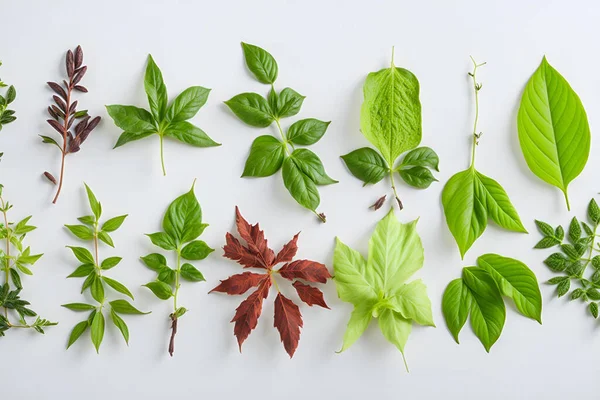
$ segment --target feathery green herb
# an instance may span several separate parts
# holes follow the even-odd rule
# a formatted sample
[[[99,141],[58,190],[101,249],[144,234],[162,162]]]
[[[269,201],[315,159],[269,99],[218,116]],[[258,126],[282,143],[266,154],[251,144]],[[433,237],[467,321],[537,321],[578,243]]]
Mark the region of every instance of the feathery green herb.
[[[296,148],[295,146],[308,146],[316,143],[323,137],[330,123],[311,118],[295,121],[284,134],[280,119],[293,116],[299,113],[305,97],[288,87],[278,93],[274,86],[278,73],[278,66],[273,56],[262,48],[246,43],[241,43],[247,67],[258,81],[270,86],[271,90],[266,98],[256,93],[243,93],[235,96],[225,103],[240,120],[253,127],[266,128],[275,123],[281,139],[268,135],[259,136],[252,144],[249,155],[246,161],[242,177],[265,177],[273,175],[281,169],[284,184],[291,195],[300,205],[312,211],[322,222],[326,222],[325,214],[316,211],[320,203],[320,195],[317,186],[333,184],[338,182],[328,176],[320,159],[314,152],[305,148]]]
[[[558,298],[570,293],[570,301],[578,300],[584,303],[593,317],[597,319],[600,296],[600,244],[597,240],[600,221],[600,208],[593,198],[588,205],[587,216],[587,222],[578,220],[576,216],[571,220],[566,235],[562,226],[553,227],[548,223],[536,220],[536,224],[543,237],[536,245],[535,249],[544,249],[558,247],[558,251],[550,255],[544,262],[551,270],[560,274],[550,279],[547,283],[556,286],[556,294]]]
[[[209,224],[202,223],[202,211],[194,192],[195,180],[190,191],[176,198],[169,206],[163,218],[162,225],[163,231],[158,232],[147,235],[153,244],[165,250],[174,252],[176,256],[176,268],[169,267],[165,256],[159,253],[153,253],[141,258],[146,266],[157,273],[157,279],[144,285],[153,292],[155,296],[162,300],[173,299],[173,311],[170,315],[172,332],[168,349],[170,355],[173,356],[174,350],[174,342],[178,327],[178,320],[187,312],[186,308],[178,305],[178,295],[182,280],[193,282],[205,281],[204,277],[200,271],[190,263],[184,261],[197,261],[205,259],[214,249],[210,248],[204,241],[197,239]]]
[[[403,205],[397,192],[393,173],[398,172],[400,176],[408,185],[422,189],[429,187],[432,182],[437,181],[430,169],[438,171],[439,157],[430,147],[417,147],[421,141],[422,134],[421,113],[421,104],[419,98],[419,81],[410,71],[394,66],[393,49],[391,67],[369,74],[363,86],[364,100],[361,110],[361,133],[380,151],[378,152],[369,147],[363,147],[341,157],[351,173],[366,184],[376,184],[389,175],[394,195],[400,209]],[[382,206],[386,196],[382,196],[372,207],[376,210]],[[403,153],[407,153],[397,165],[396,161]]]
[[[122,261],[121,257],[113,256],[100,260],[99,254],[100,240],[111,247],[115,247],[110,234],[118,229],[128,215],[122,215],[111,218],[101,223],[102,206],[90,188],[85,184],[88,200],[92,214],[77,218],[81,224],[64,225],[72,234],[83,241],[91,242],[93,253],[85,247],[68,246],[81,264],[68,278],[85,278],[82,286],[81,293],[88,290],[96,304],[80,303],[63,304],[64,307],[77,312],[89,312],[88,317],[73,327],[68,343],[67,348],[74,344],[89,328],[91,332],[91,340],[98,353],[105,331],[106,319],[109,315],[114,325],[118,328],[127,344],[129,343],[129,329],[122,316],[131,314],[136,315],[147,314],[136,309],[128,300],[120,298],[111,301],[106,293],[108,289],[133,299],[133,295],[127,287],[116,280],[105,275],[107,271],[117,266]]]
[[[32,275],[31,266],[44,254],[31,254],[31,249],[23,243],[27,233],[33,231],[37,227],[28,224],[31,216],[26,217],[17,223],[10,222],[8,218],[8,212],[14,206],[4,199],[2,195],[3,186],[0,184],[0,212],[2,216],[2,222],[0,222],[0,239],[5,242],[4,249],[0,249],[0,258],[3,282],[0,286],[0,337],[5,335],[6,331],[13,328],[31,328],[43,335],[45,327],[57,325],[57,322],[51,322],[38,316],[36,312],[27,307],[31,304],[19,296],[23,288],[21,274]],[[32,323],[27,322],[26,318],[37,317]],[[18,317],[17,321],[12,320],[13,312]]]
[[[0,88],[8,87],[4,96],[0,94],[0,130],[2,130],[3,126],[16,120],[15,111],[7,108],[15,100],[16,96],[16,91],[13,85],[9,86],[4,82],[0,79]],[[2,62],[0,62],[0,66],[2,66]],[[0,153],[1,158],[2,153]]]
[[[164,138],[168,137],[196,147],[211,147],[221,145],[211,139],[205,132],[188,121],[196,115],[201,107],[206,103],[210,90],[200,86],[191,86],[178,95],[169,106],[167,91],[161,71],[154,61],[151,55],[149,55],[144,82],[145,90],[147,94],[150,111],[135,106],[113,105],[106,106],[108,112],[115,124],[124,131],[120,136],[114,147],[116,148],[133,141],[139,140],[154,134],[158,135],[160,140],[160,156],[163,175],[167,175],[164,160]]]

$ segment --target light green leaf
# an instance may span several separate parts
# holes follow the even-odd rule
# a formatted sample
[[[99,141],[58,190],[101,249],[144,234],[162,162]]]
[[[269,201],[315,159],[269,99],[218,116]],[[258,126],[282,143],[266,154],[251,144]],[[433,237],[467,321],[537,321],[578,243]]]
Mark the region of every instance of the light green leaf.
[[[95,263],[94,259],[91,253],[87,249],[80,247],[78,247],[66,246],[71,249],[76,258],[81,262],[86,264],[90,264],[94,265]]]
[[[270,135],[264,135],[256,138],[252,144],[249,156],[246,161],[242,177],[264,177],[272,175],[280,169],[285,156],[285,144],[280,141],[276,138]]]
[[[70,303],[68,304],[63,304],[62,307],[64,307],[70,310],[75,311],[88,311],[96,309],[96,307],[92,305],[84,303]]]
[[[561,74],[550,65],[544,57],[540,65],[528,82],[522,96],[517,119],[519,139],[522,151],[528,166],[535,175],[546,182],[559,188],[564,194],[568,209],[570,209],[567,191],[569,183],[581,173],[588,159],[590,149],[591,135],[586,113],[581,100]]]
[[[498,225],[506,229],[517,232],[528,233],[522,224],[518,214],[504,190],[500,184],[494,180],[476,171],[476,177],[482,187],[489,217]]]
[[[133,295],[132,294],[124,285],[117,281],[108,277],[104,276],[102,276],[102,280],[112,288],[118,292],[126,295],[132,299],[133,299]]]
[[[206,103],[210,91],[211,90],[200,86],[193,86],[186,89],[180,94],[175,99],[166,111],[165,120],[171,123],[175,123],[187,120],[195,116],[201,107]]]
[[[316,185],[312,179],[303,173],[295,162],[289,157],[284,160],[283,164],[282,173],[284,184],[287,189],[295,200],[301,205],[310,210],[315,211],[320,203],[320,196]]]
[[[105,326],[105,320],[103,315],[101,312],[97,312],[94,317],[91,324],[91,338],[94,345],[96,349],[97,353],[99,353],[99,349],[102,342],[104,336]]]
[[[357,178],[363,181],[365,185],[370,184],[374,184],[382,180],[385,176],[389,174],[390,170],[386,162],[378,152],[368,147],[364,147],[353,151],[341,157],[352,174]]]
[[[351,303],[357,306],[369,301],[373,302],[377,299],[378,295],[375,285],[374,272],[367,269],[367,262],[360,253],[346,245],[337,237],[336,242],[333,259],[334,277],[338,295],[341,300]]]
[[[94,194],[87,184],[84,184],[85,186],[86,191],[90,207],[97,220],[101,217],[102,209],[100,202],[99,202]]]
[[[225,103],[237,117],[245,123],[251,126],[264,128],[270,126],[274,120],[273,113],[266,99],[255,93],[243,93],[233,97]]]
[[[164,132],[165,136],[171,137],[182,142],[198,147],[209,147],[220,146],[220,144],[211,139],[204,131],[187,121],[179,121],[168,125]]]
[[[175,245],[188,242],[197,238],[204,229],[202,222],[202,211],[194,192],[194,183],[189,191],[175,199],[169,206],[164,216],[162,225],[164,230],[174,241]]]
[[[103,242],[112,247],[114,247],[114,243],[112,239],[109,234],[103,231],[99,231],[101,232],[98,232],[98,238]]]
[[[205,281],[205,279],[201,272],[192,265],[188,263],[184,263],[181,267],[181,277],[186,280],[193,282]]]
[[[401,314],[390,309],[383,309],[380,314],[378,320],[380,328],[385,338],[390,342],[395,345],[402,354],[403,358],[404,358],[404,348],[412,329],[412,322],[402,317]],[[405,358],[404,360],[405,365],[408,372],[408,367]]]
[[[126,214],[127,215],[123,215],[112,218],[108,220],[102,225],[101,230],[107,232],[112,232],[116,230],[121,226],[125,219],[128,215]]]
[[[194,240],[186,245],[181,252],[181,257],[187,260],[200,260],[204,259],[215,250],[211,248],[203,241],[199,240]]]
[[[69,275],[68,274],[68,278],[77,277],[85,277],[87,276],[94,271],[94,264],[92,263],[87,263],[79,266],[74,272]]]
[[[464,325],[471,310],[471,305],[473,300],[470,289],[466,285],[463,280],[459,278],[454,280],[449,283],[444,293],[442,301],[442,310],[446,323],[456,342],[459,343],[459,334]]]
[[[486,270],[494,279],[503,295],[512,298],[520,313],[541,323],[542,303],[542,298],[537,279],[533,272],[524,264],[517,260],[495,254],[484,254],[477,259],[478,265]]]
[[[146,284],[145,286],[149,288],[155,295],[157,297],[162,300],[166,300],[172,297],[171,287],[167,284],[163,282],[159,281],[155,281]]]
[[[372,320],[373,304],[368,302],[355,305],[354,309],[351,314],[344,336],[343,343],[340,353],[346,350],[359,339],[367,328],[371,320]]]
[[[431,302],[427,294],[427,288],[421,279],[419,279],[403,285],[394,293],[394,295],[391,300],[394,310],[400,313],[403,318],[415,321],[420,325],[436,327],[432,315]]]
[[[109,303],[113,311],[120,314],[131,314],[138,315],[149,314],[149,312],[142,312],[137,309],[130,304],[127,300],[120,299],[116,300],[109,302]]]
[[[319,141],[325,133],[330,123],[311,118],[303,119],[295,122],[289,127],[286,135],[288,140],[294,144],[303,145],[311,145]]]
[[[242,46],[246,63],[249,69],[259,82],[266,84],[273,84],[277,78],[278,72],[278,65],[272,55],[260,47],[242,42]]]
[[[105,292],[102,280],[99,276],[96,276],[92,281],[91,285],[90,290],[92,296],[97,302],[102,304],[104,302],[105,296]]]
[[[419,98],[419,83],[416,77],[408,70],[395,67],[392,61],[392,67],[371,73],[367,77],[363,88],[364,94],[364,100],[361,110],[361,130],[363,134],[382,154],[388,165],[392,166],[399,155],[408,150],[415,148],[420,143],[422,134],[421,121],[421,106]]]
[[[165,257],[161,254],[155,253],[153,253],[141,258],[143,262],[144,262],[147,267],[155,271],[159,271],[162,267],[166,267],[167,266],[167,262]]]
[[[317,155],[308,149],[295,149],[290,157],[300,171],[311,179],[316,185],[326,185],[333,184],[338,182],[327,175],[321,161]]]
[[[56,141],[56,140],[51,137],[42,135],[38,135],[42,138],[42,141],[43,143],[52,144],[56,146],[60,149],[62,150],[62,148]]]
[[[129,340],[129,332],[128,327],[124,320],[113,310],[115,309],[111,309],[111,318],[113,322],[113,323],[119,330],[122,334],[127,344],[128,344]]]
[[[144,81],[145,90],[147,94],[150,109],[156,121],[161,121],[164,117],[167,107],[168,99],[166,86],[165,86],[161,70],[159,69],[151,55],[148,55],[148,61]]]
[[[88,321],[87,320],[83,321],[82,321],[75,325],[75,326],[71,332],[68,343],[67,348],[67,349],[79,339],[84,332],[88,329],[89,325]]]
[[[94,234],[92,230],[88,227],[83,225],[65,225],[66,228],[73,234],[77,237],[83,240],[90,240],[94,238]]]

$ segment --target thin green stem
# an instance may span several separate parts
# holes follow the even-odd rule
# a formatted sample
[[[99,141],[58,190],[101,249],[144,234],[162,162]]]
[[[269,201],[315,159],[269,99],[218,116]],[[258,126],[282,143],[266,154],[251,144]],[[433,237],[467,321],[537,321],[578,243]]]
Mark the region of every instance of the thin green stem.
[[[2,208],[2,212],[4,220],[4,226],[7,232],[5,242],[6,242],[5,251],[5,267],[4,265],[5,273],[5,283],[10,287],[9,275],[10,269],[10,246],[11,232],[9,228],[8,221],[6,206],[4,199],[0,196],[0,204]],[[8,308],[4,308],[5,312],[5,316],[8,322]]]
[[[177,251],[177,266],[175,278],[175,289],[173,297],[174,297],[174,315],[176,312],[178,307],[177,306],[177,302],[178,292],[181,285],[180,286],[181,258],[181,253],[180,248],[177,248],[176,253]]]
[[[394,172],[391,168],[389,172],[390,172],[391,186],[393,190],[394,195],[397,202],[400,210],[404,209],[403,208],[403,205],[400,199],[396,189],[394,177],[393,172]]]
[[[486,64],[485,62],[478,64],[471,55],[471,60],[473,64],[473,72],[469,73],[472,79],[473,83],[473,87],[475,95],[475,116],[473,128],[473,142],[471,162],[471,168],[474,168],[476,147],[481,136],[481,133],[478,133],[477,127],[479,118],[479,92],[482,86],[481,83],[478,83],[476,77],[477,69],[482,66]]]
[[[285,136],[281,127],[280,122],[278,118],[276,118],[275,121],[279,131],[283,144],[284,149],[287,155],[289,156],[290,154],[290,152],[288,148],[288,144],[292,146],[292,150],[293,149],[293,145],[289,143],[288,142]]]
[[[164,142],[162,133],[159,135],[160,139],[160,152],[161,164],[162,168],[163,176],[166,176],[166,171],[164,159],[164,146],[163,142]]]

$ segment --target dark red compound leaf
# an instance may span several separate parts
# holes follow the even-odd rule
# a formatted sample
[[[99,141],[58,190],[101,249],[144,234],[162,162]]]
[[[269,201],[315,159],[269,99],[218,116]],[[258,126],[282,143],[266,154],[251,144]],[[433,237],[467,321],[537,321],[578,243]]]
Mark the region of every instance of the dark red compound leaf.
[[[321,307],[329,309],[324,299],[323,294],[319,289],[303,283],[298,281],[294,281],[293,285],[302,301],[310,306],[317,305]]]
[[[249,249],[261,259],[266,269],[270,269],[272,267],[275,256],[274,252],[268,247],[268,243],[264,236],[264,232],[260,229],[259,224],[251,225],[245,220],[239,211],[239,209],[236,205],[236,225],[239,233],[242,238],[247,244]]]
[[[246,272],[234,275],[225,280],[222,280],[220,284],[209,292],[219,292],[226,293],[230,295],[241,295],[250,289],[250,288],[258,286],[263,281],[270,278],[268,274],[259,274],[251,272]]]
[[[283,262],[290,262],[296,254],[298,249],[297,244],[299,233],[293,237],[291,241],[284,245],[277,255],[273,264],[274,265]]]
[[[282,267],[278,271],[282,277],[290,280],[299,279],[311,282],[326,283],[327,279],[331,278],[331,276],[325,265],[311,260],[298,260],[286,264]]]
[[[246,268],[266,268],[263,264],[262,259],[252,252],[247,248],[240,243],[234,236],[227,232],[226,237],[226,244],[223,248],[224,252],[224,257],[228,258],[237,262]]]
[[[261,314],[263,301],[268,295],[271,284],[271,279],[264,279],[259,285],[256,291],[252,293],[239,305],[233,318],[231,321],[235,323],[234,328],[234,334],[237,339],[240,351],[241,352],[242,345],[253,329],[257,326],[258,320]]]
[[[274,311],[274,325],[278,330],[285,349],[288,354],[292,358],[297,348],[300,337],[300,329],[303,325],[302,317],[298,306],[279,292],[275,300]]]

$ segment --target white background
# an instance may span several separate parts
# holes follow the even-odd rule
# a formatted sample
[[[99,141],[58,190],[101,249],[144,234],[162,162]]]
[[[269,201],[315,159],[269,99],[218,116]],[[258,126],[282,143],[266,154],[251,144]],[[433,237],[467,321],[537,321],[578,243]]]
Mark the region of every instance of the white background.
[[[557,399],[575,395],[596,396],[600,345],[599,326],[582,304],[553,297],[553,287],[542,285],[544,301],[543,327],[508,308],[505,329],[489,355],[466,325],[457,346],[447,330],[439,307],[445,286],[482,253],[493,252],[525,261],[543,282],[553,275],[541,262],[550,252],[531,249],[539,238],[533,218],[566,224],[574,214],[584,217],[588,201],[599,192],[597,174],[600,158],[594,145],[587,168],[569,188],[573,213],[567,213],[561,191],[540,181],[527,169],[517,141],[516,117],[521,91],[545,54],[579,94],[587,110],[593,133],[600,107],[597,40],[600,4],[593,1],[351,1],[335,2],[313,1],[24,1],[2,0],[1,78],[17,87],[17,121],[0,132],[0,149],[5,152],[0,168],[5,198],[14,203],[13,220],[31,214],[38,229],[27,238],[34,251],[46,253],[24,283],[24,294],[42,316],[61,322],[44,335],[12,331],[0,341],[0,383],[3,396],[16,399],[47,398],[80,399],[129,398],[228,399],[375,398]],[[301,305],[305,323],[298,351],[290,361],[273,326],[272,295],[266,303],[261,320],[239,354],[230,320],[242,297],[206,293],[222,279],[242,269],[220,255],[225,233],[233,228],[235,204],[250,222],[260,221],[275,250],[301,230],[299,256],[331,264],[335,236],[365,253],[372,228],[386,213],[366,210],[380,195],[390,194],[389,181],[365,188],[348,173],[338,156],[368,144],[359,131],[359,112],[365,74],[388,66],[394,44],[396,64],[414,72],[422,84],[423,144],[433,147],[441,157],[439,181],[423,192],[399,184],[406,209],[396,215],[404,222],[420,217],[418,228],[427,254],[424,268],[417,275],[427,283],[437,328],[415,327],[405,350],[411,373],[405,373],[400,353],[382,337],[375,323],[347,353],[337,354],[352,306],[337,299],[333,282],[323,288],[332,311]],[[257,44],[271,52],[279,63],[278,89],[290,86],[307,97],[299,117],[283,121],[285,127],[298,118],[312,117],[333,121],[323,139],[312,148],[339,184],[321,188],[321,208],[329,220],[324,226],[289,196],[279,175],[261,179],[239,179],[252,139],[275,130],[250,128],[235,118],[222,102],[245,90],[266,93],[267,87],[253,80],[244,65],[240,41]],[[65,246],[79,244],[62,226],[88,213],[82,181],[89,183],[103,204],[105,217],[130,213],[122,228],[113,235],[117,248],[102,247],[100,256],[119,255],[125,260],[110,274],[132,288],[138,308],[154,311],[148,316],[126,318],[132,335],[129,348],[111,325],[98,356],[87,336],[65,352],[69,331],[83,316],[60,307],[62,303],[82,301],[79,279],[64,279],[78,264]],[[205,221],[211,224],[202,237],[217,250],[199,265],[208,282],[183,285],[180,302],[191,311],[181,319],[174,359],[166,353],[171,302],[161,302],[141,285],[155,278],[137,259],[156,250],[143,234],[157,231],[168,203],[189,188],[194,178]],[[468,167],[473,109],[469,54],[488,63],[479,73],[482,82],[480,126],[484,134],[477,152],[477,169],[503,184],[531,235],[506,232],[491,225],[462,260],[443,218],[439,193],[449,176]],[[191,84],[213,88],[207,103],[193,120],[223,147],[200,149],[169,141],[166,145],[167,178],[160,171],[158,137],[152,137],[111,150],[120,132],[105,113],[104,104],[130,104],[147,107],[143,78],[147,54],[151,52],[163,72],[171,98]],[[52,94],[44,82],[63,79],[65,50],[82,44],[89,71],[83,82],[90,93],[78,96],[80,107],[104,118],[78,154],[67,157],[67,181],[57,205],[50,205],[54,188],[40,176],[46,169],[58,176],[59,152],[39,141],[38,134],[55,134],[45,121]]]

